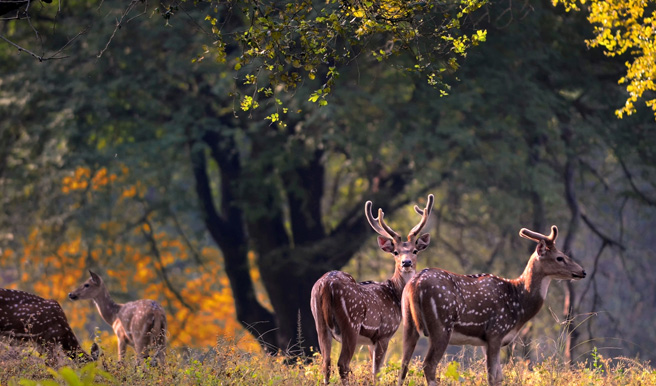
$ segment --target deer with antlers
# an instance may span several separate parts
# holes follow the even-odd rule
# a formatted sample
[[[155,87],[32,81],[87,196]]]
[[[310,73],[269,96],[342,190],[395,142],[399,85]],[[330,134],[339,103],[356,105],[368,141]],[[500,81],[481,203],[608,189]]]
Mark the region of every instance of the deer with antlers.
[[[76,289],[67,295],[71,300],[92,299],[96,306],[101,316],[113,329],[118,339],[118,360],[121,361],[125,357],[127,345],[133,346],[137,354],[137,361],[150,356],[150,350],[154,351],[152,364],[163,364],[165,359],[167,324],[165,311],[160,304],[153,300],[143,299],[121,304],[116,303],[111,297],[101,277],[90,270],[90,277]]]
[[[436,385],[436,368],[448,345],[465,345],[482,346],[486,348],[488,384],[500,386],[502,379],[500,360],[500,348],[512,342],[525,323],[535,316],[542,306],[551,280],[577,280],[586,277],[584,269],[556,247],[555,243],[558,233],[557,227],[552,225],[549,237],[522,227],[519,236],[538,242],[537,246],[521,276],[513,280],[504,279],[490,274],[461,275],[437,268],[426,269],[417,274],[407,285],[402,297],[403,331],[403,356],[398,385],[402,385],[407,372],[409,362],[421,332],[429,338],[430,345],[423,364],[424,375],[429,386]]]
[[[385,282],[369,282],[357,283],[349,273],[338,271],[332,271],[325,274],[314,284],[311,294],[311,308],[315,322],[323,364],[324,383],[329,383],[331,361],[330,357],[332,338],[343,344],[338,361],[339,373],[343,384],[347,384],[350,371],[349,364],[358,344],[367,344],[372,362],[372,369],[374,382],[385,357],[390,339],[399,327],[401,320],[401,295],[406,282],[415,274],[417,254],[428,247],[430,239],[429,234],[419,234],[427,221],[433,206],[433,195],[429,195],[427,205],[423,210],[415,205],[415,211],[422,216],[420,222],[409,232],[406,242],[383,221],[384,213],[380,208],[376,219],[371,212],[372,202],[368,200],[365,205],[365,215],[372,228],[379,234],[378,245],[382,250],[394,255],[395,267],[393,276]]]
[[[84,363],[96,360],[99,353],[99,347],[94,343],[91,349],[91,355],[87,354],[81,347],[75,335],[69,325],[66,315],[58,302],[50,299],[45,299],[36,295],[23,291],[0,288],[0,336],[8,338],[12,342],[32,342],[36,344],[40,352],[46,354],[50,362],[54,360],[56,347],[60,346],[67,356],[78,363]]]

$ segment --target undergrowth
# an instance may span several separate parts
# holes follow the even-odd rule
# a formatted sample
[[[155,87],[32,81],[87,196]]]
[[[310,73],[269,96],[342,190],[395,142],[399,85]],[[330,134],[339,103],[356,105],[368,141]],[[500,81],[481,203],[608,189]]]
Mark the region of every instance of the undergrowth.
[[[221,341],[208,350],[168,350],[166,366],[154,367],[148,364],[136,365],[131,355],[124,363],[119,363],[111,352],[105,352],[98,362],[78,367],[62,356],[52,367],[30,349],[0,346],[0,386],[37,386],[66,385],[70,386],[115,385],[147,386],[154,385],[304,385],[322,385],[321,358],[318,354],[308,363],[300,360],[290,364],[287,358],[248,353],[241,350],[232,342]],[[586,362],[567,367],[555,357],[547,358],[539,363],[532,364],[528,361],[511,359],[503,365],[504,385],[623,385],[631,386],[656,385],[656,370],[648,364],[628,358],[605,359],[594,349]],[[443,385],[487,385],[484,359],[467,360],[463,358],[453,357],[442,361],[438,370]],[[353,360],[351,385],[371,385],[370,364],[368,360]],[[381,369],[378,385],[396,385],[400,365],[398,360],[391,360]],[[420,361],[413,361],[405,385],[425,385]],[[340,384],[335,365],[331,377],[331,384]]]

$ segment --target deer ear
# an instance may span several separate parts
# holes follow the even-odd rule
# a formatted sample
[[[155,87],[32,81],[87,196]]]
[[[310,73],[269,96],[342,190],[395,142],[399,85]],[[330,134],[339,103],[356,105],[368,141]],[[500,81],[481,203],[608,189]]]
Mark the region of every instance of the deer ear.
[[[546,243],[544,240],[540,240],[538,243],[538,244],[535,251],[538,257],[539,258],[543,257],[546,253],[548,248],[547,247]]]
[[[428,246],[430,242],[430,235],[428,234],[422,234],[417,240],[415,244],[418,251],[422,251],[426,249]]]
[[[101,278],[96,274],[90,270],[89,271],[90,275],[92,279],[95,283],[100,284],[101,282]]]
[[[379,235],[377,239],[379,247],[384,251],[390,253],[394,251],[394,244],[392,240],[385,237],[380,236]]]

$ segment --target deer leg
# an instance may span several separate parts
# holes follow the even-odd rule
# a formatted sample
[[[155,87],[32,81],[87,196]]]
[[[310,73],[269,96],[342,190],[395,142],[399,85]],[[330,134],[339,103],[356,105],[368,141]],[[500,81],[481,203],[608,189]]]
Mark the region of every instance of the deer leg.
[[[375,385],[377,381],[377,376],[384,361],[386,352],[388,348],[389,339],[381,339],[373,346],[373,350],[370,345],[370,352],[372,359],[373,385]]]
[[[328,384],[330,379],[331,363],[331,357],[332,337],[330,332],[328,328],[323,321],[323,316],[318,316],[320,317],[315,317],[316,321],[316,328],[318,333],[319,349],[321,353],[323,361],[322,367],[322,371],[324,376],[324,384]]]
[[[357,344],[357,333],[355,330],[343,329],[342,332],[342,346],[340,354],[338,361],[338,367],[341,380],[343,385],[348,385],[348,377],[350,374],[350,362],[354,354]]]
[[[159,365],[164,365],[165,361],[166,347],[166,342],[165,331],[163,328],[157,335],[154,340],[154,348],[155,352],[154,356],[156,359],[156,363],[159,367]]]
[[[119,335],[118,340],[118,362],[122,361],[126,354],[127,340]]]
[[[437,366],[447,348],[451,334],[451,328],[445,327],[439,325],[429,334],[430,345],[424,361],[423,367],[424,373],[428,386],[437,386],[436,377],[436,372]],[[442,329],[441,334],[433,331]]]
[[[137,363],[143,363],[148,358],[149,350],[149,336],[146,334],[144,334],[134,340],[134,347],[136,354]]]
[[[500,355],[501,343],[495,340],[491,340],[493,341],[488,342],[486,353],[487,361],[488,382],[490,386],[494,386],[501,385],[502,380],[503,376],[502,370],[500,362]]]
[[[418,340],[420,336],[411,318],[408,318],[408,320],[405,320],[403,326],[403,350],[401,368],[398,381],[398,386],[402,386],[407,373],[410,361]]]

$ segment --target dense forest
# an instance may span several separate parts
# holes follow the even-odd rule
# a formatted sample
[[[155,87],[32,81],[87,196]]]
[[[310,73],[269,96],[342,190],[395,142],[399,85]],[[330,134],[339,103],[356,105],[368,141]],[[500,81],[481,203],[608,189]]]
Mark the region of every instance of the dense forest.
[[[595,9],[569,10],[550,1],[374,2],[311,2],[207,1],[162,3],[76,0],[58,3],[0,2],[0,287],[21,289],[60,301],[78,337],[92,339],[96,327],[110,331],[88,302],[66,302],[66,294],[87,278],[89,269],[101,273],[117,301],[145,298],[160,300],[169,315],[170,347],[205,347],[221,336],[237,336],[244,349],[305,356],[318,346],[309,302],[312,285],[324,272],[340,268],[360,280],[384,280],[393,272],[393,259],[380,251],[362,210],[367,199],[384,210],[392,227],[406,233],[416,221],[413,205],[423,206],[429,192],[436,200],[427,228],[432,243],[419,259],[418,269],[434,266],[460,273],[488,272],[512,279],[521,273],[535,245],[517,236],[522,226],[546,234],[552,224],[560,227],[559,247],[584,266],[589,276],[582,281],[553,283],[545,307],[523,331],[513,353],[535,359],[558,351],[574,362],[594,349],[606,355],[655,359],[656,254],[650,243],[656,239],[656,124],[652,110],[653,76],[637,95],[628,62],[641,54],[625,41],[624,50],[609,53],[609,39],[596,41]],[[643,11],[654,51],[653,1]],[[655,73],[646,64],[638,73]]]

